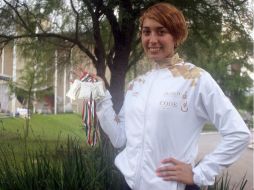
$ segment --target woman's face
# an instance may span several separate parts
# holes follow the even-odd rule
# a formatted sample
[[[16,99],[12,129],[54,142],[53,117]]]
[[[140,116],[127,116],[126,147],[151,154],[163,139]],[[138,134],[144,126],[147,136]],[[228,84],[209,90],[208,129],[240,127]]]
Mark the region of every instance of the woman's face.
[[[165,27],[153,19],[145,18],[143,22],[143,25],[141,31],[141,35],[142,45],[146,54],[149,58],[154,60],[157,61],[161,60],[165,58],[172,57],[174,53],[174,41],[173,37]]]

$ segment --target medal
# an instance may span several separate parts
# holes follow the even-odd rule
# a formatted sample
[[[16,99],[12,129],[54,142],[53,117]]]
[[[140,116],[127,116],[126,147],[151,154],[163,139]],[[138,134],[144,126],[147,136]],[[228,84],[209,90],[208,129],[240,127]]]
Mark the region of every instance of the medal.
[[[69,91],[68,91],[66,96],[72,99],[73,100],[79,99],[83,100],[82,107],[82,120],[86,134],[87,139],[87,143],[91,146],[92,146],[96,145],[97,141],[98,141],[99,137],[98,119],[96,115],[96,100],[97,100],[104,97],[105,93],[103,83],[102,81],[98,81],[95,77],[89,74],[88,72],[84,71],[82,77],[81,75],[80,80],[76,79],[71,85]]]

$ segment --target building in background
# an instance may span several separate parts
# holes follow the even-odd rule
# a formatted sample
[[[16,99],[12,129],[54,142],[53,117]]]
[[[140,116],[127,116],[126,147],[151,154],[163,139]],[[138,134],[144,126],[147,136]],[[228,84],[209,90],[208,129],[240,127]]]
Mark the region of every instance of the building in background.
[[[52,65],[54,66],[54,71],[52,83],[52,94],[46,96],[38,101],[34,96],[33,107],[33,113],[54,113],[77,112],[81,112],[82,108],[82,100],[78,100],[72,101],[70,98],[66,97],[66,94],[69,89],[70,85],[75,78],[72,71],[77,67],[81,66],[91,73],[96,73],[96,71],[92,64],[90,59],[85,56],[77,49],[73,49],[75,56],[79,55],[78,56],[78,64],[72,64],[72,56],[70,56],[69,62],[63,65],[61,61],[63,54],[65,54],[64,50],[56,50],[55,57],[52,61]],[[22,97],[18,97],[14,94],[10,94],[10,90],[8,85],[8,81],[11,80],[18,81],[20,76],[23,74],[20,71],[24,66],[26,64],[26,60],[16,52],[16,47],[12,44],[6,46],[2,51],[0,58],[0,112],[12,115],[16,115],[18,108],[25,108],[26,106],[22,101]]]

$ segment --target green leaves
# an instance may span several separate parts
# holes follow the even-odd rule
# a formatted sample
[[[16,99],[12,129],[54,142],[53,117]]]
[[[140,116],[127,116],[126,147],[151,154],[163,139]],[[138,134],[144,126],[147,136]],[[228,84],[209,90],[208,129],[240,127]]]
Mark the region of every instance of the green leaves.
[[[15,154],[12,154],[11,159],[8,155],[6,151],[1,148],[0,169],[0,189],[7,190],[19,189],[34,190],[52,189],[53,190],[70,190],[68,189],[76,190],[80,189],[89,190],[105,190],[111,183],[110,189],[114,189],[116,190],[120,188],[118,183],[119,179],[112,173],[116,173],[113,163],[105,162],[102,152],[103,151],[101,146],[94,148],[82,148],[79,141],[69,139],[67,143],[62,146],[58,146],[52,154],[46,146],[42,149],[35,152],[25,150],[24,156],[20,164],[16,159]],[[106,173],[110,173],[115,176],[114,181],[108,181]]]

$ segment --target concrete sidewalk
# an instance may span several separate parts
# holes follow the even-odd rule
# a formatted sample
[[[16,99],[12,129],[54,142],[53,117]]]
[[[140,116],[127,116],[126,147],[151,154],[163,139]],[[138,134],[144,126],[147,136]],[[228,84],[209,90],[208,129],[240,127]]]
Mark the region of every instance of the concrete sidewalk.
[[[232,165],[227,169],[223,172],[226,174],[227,170],[231,178],[231,184],[235,184],[239,183],[244,175],[246,174],[246,178],[248,181],[246,185],[245,190],[254,190],[253,181],[253,149],[251,148],[247,148],[243,153],[239,160]],[[199,152],[197,160],[199,160],[205,155],[213,150],[220,141],[220,136],[219,134],[215,132],[210,132],[212,133],[203,133],[199,141]],[[252,143],[253,141],[253,130],[252,132]]]

